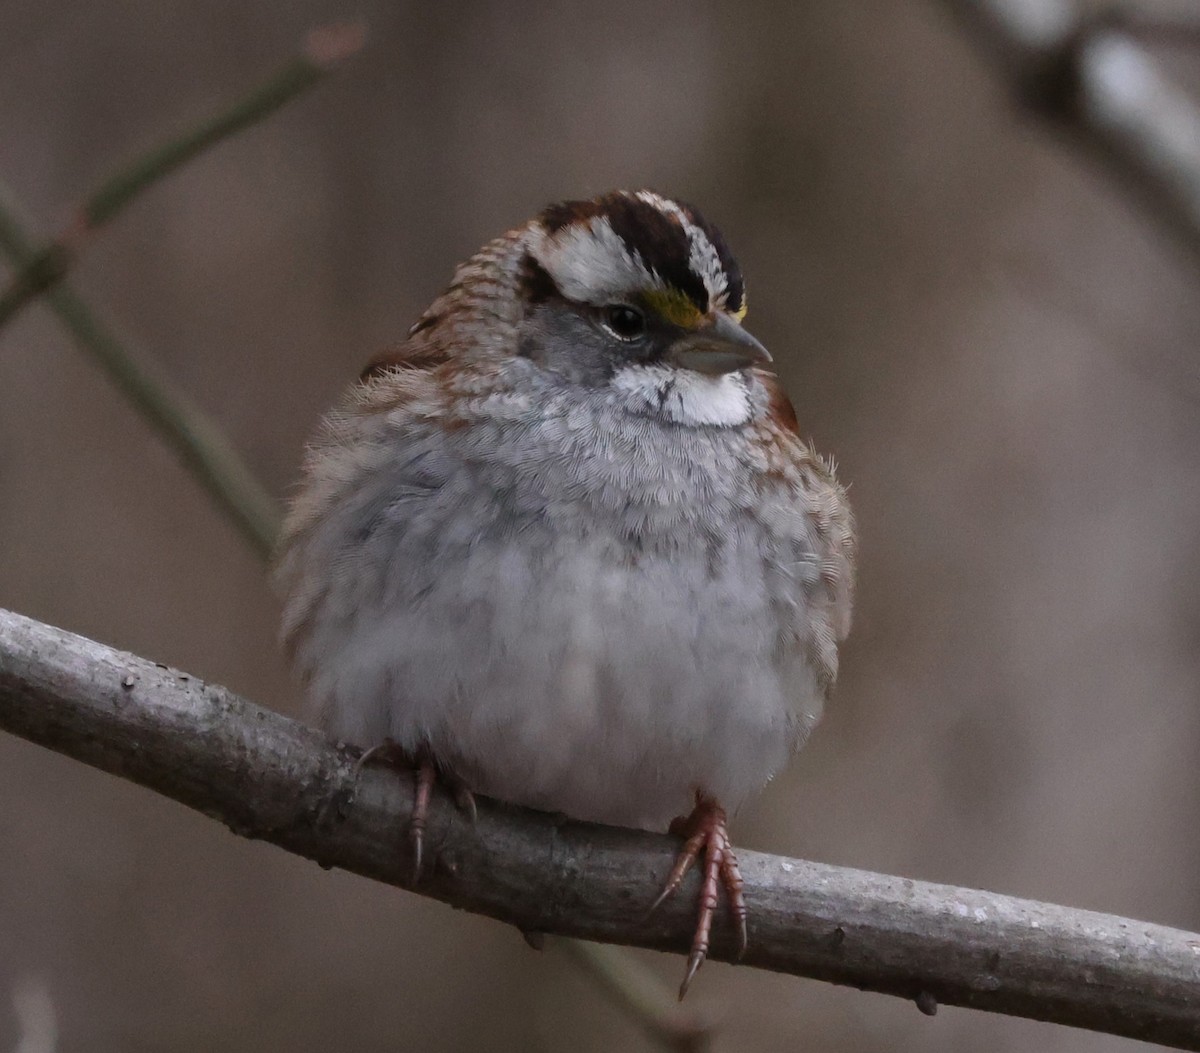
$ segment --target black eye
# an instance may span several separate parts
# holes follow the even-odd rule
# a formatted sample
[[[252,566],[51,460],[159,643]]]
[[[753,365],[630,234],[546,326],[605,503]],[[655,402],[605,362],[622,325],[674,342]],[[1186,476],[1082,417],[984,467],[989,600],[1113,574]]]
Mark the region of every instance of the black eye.
[[[645,319],[642,313],[637,309],[625,304],[616,304],[606,308],[604,314],[604,324],[614,335],[623,340],[633,340],[643,335],[645,328]]]

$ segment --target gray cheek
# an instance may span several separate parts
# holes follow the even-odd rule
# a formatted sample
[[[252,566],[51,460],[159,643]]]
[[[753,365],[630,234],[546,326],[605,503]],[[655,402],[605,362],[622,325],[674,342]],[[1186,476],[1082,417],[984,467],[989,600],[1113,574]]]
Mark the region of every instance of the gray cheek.
[[[542,307],[522,322],[518,330],[518,353],[570,383],[586,387],[602,387],[611,377],[616,363],[610,341],[590,322],[573,311],[560,307]]]

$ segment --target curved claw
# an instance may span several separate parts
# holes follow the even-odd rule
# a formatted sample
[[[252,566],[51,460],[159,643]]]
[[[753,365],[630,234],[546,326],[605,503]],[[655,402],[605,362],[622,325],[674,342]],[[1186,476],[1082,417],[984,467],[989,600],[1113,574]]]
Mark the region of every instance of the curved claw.
[[[696,861],[705,841],[704,833],[700,831],[687,838],[660,893],[647,912],[647,917],[654,913],[657,908],[679,888],[684,878]]]
[[[680,986],[677,1000],[682,1001],[686,995],[692,980],[705,960],[706,954],[702,952],[694,950],[689,956],[687,969],[683,980]]]
[[[452,793],[456,804],[473,822],[477,821],[477,809],[474,797],[467,785],[454,774],[441,768],[428,747],[422,746],[414,757],[392,740],[387,739],[363,752],[354,765],[353,773],[356,780],[366,765],[378,759],[388,763],[405,765],[413,768],[415,782],[413,807],[407,828],[413,857],[412,884],[417,884],[421,877],[424,859],[424,842],[433,787],[440,776]]]
[[[423,858],[423,842],[432,790],[437,774],[433,760],[423,751],[415,771],[415,788],[414,803],[409,823],[409,836],[412,843],[414,862],[412,884],[418,884],[421,875]]]
[[[472,824],[476,823],[478,819],[477,805],[473,794],[466,784],[455,775],[448,772],[443,772],[442,776],[452,793],[457,808],[466,815]]]
[[[376,760],[381,760],[385,763],[405,762],[407,759],[401,749],[393,740],[389,738],[363,751],[354,764],[352,773],[355,780],[357,781],[365,767]]]
[[[721,874],[730,910],[734,918],[738,941],[735,961],[740,961],[748,947],[748,911],[744,896],[744,884],[736,857],[726,837],[724,861]]]
[[[684,997],[695,975],[707,957],[712,924],[723,888],[736,929],[738,945],[736,959],[740,959],[748,943],[747,923],[748,913],[744,897],[744,884],[727,832],[727,818],[725,812],[713,798],[697,792],[695,809],[688,818],[671,823],[671,832],[687,837],[663,888],[651,907],[648,916],[679,887],[688,871],[704,852],[704,874],[700,892],[698,918],[687,968],[679,993],[680,1000]]]

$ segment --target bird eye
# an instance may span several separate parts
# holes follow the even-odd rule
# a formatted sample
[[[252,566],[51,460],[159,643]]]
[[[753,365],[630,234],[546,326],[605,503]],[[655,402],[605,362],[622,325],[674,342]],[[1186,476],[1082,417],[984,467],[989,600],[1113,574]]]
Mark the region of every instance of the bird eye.
[[[642,313],[637,309],[625,304],[617,304],[606,307],[604,317],[604,324],[617,338],[624,340],[633,340],[641,336],[645,330],[645,319]]]

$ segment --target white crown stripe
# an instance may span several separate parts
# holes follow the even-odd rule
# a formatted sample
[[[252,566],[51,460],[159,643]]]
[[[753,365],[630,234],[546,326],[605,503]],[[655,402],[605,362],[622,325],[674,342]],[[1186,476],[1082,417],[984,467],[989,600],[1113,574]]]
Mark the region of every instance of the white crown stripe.
[[[529,250],[568,299],[600,305],[643,288],[664,288],[666,284],[661,277],[646,265],[637,252],[631,252],[605,216],[598,216],[583,222],[567,225],[552,235],[539,227],[533,233]],[[631,196],[663,213],[680,225],[687,237],[689,246],[689,267],[704,285],[712,308],[724,309],[728,294],[728,278],[716,249],[705,232],[692,221],[677,203],[650,191],[639,191]]]
[[[710,305],[724,309],[728,291],[728,280],[716,249],[704,231],[693,223],[678,204],[650,191],[641,191],[636,194],[638,199],[673,217],[683,228],[688,237],[690,248],[689,266],[703,282],[710,298]]]
[[[606,217],[593,218],[587,226],[577,225],[565,227],[554,235],[542,234],[531,247],[532,254],[552,278],[563,295],[572,300],[602,304],[616,297],[627,295],[633,290],[663,284],[635,254],[631,254]]]

